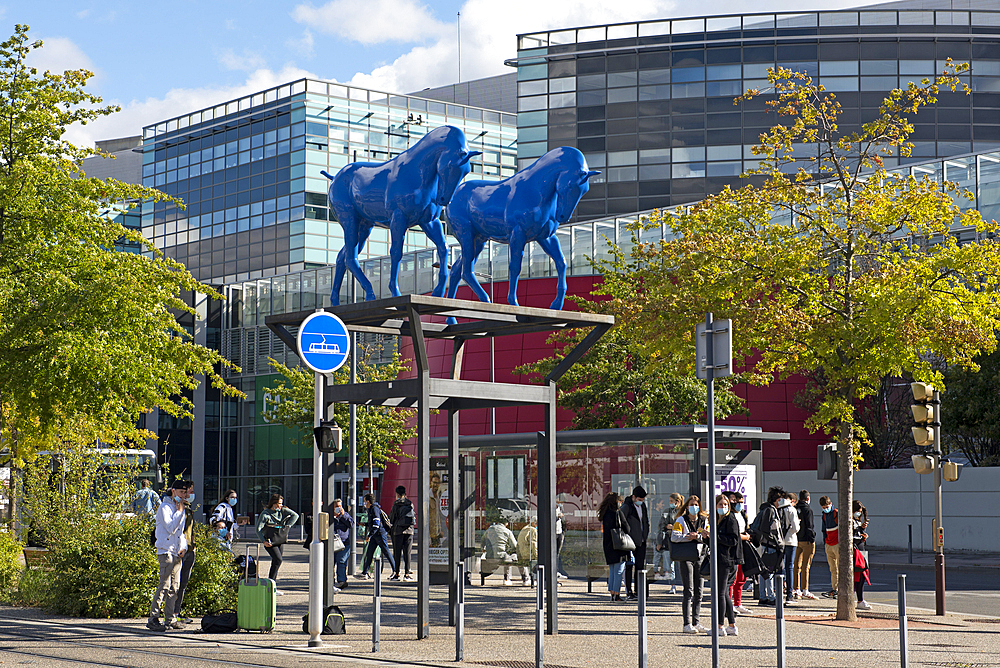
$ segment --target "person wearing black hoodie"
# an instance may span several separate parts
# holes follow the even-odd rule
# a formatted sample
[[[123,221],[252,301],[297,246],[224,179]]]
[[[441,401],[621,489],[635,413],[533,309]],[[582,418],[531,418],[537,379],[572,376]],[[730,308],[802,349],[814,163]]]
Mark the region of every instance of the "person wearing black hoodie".
[[[808,490],[802,490],[795,508],[799,518],[800,526],[797,536],[798,542],[796,551],[793,571],[794,589],[793,594],[794,598],[811,599],[816,599],[816,596],[809,591],[809,573],[815,550],[815,541],[816,535],[813,512],[810,507],[810,496]]]
[[[389,514],[389,520],[391,527],[394,559],[396,567],[389,580],[400,580],[399,569],[405,560],[404,580],[409,581],[413,580],[411,569],[410,557],[415,520],[415,515],[412,503],[406,496],[406,488],[401,485],[396,487],[396,498]]]
[[[637,547],[626,561],[624,577],[626,588],[626,600],[637,600],[637,595],[633,588],[633,572],[635,576],[635,584],[638,585],[638,572],[645,569],[645,557],[647,549],[647,540],[651,526],[650,522],[649,511],[645,504],[646,491],[640,484],[633,489],[632,495],[626,498],[622,505],[622,511],[628,523],[628,532]]]

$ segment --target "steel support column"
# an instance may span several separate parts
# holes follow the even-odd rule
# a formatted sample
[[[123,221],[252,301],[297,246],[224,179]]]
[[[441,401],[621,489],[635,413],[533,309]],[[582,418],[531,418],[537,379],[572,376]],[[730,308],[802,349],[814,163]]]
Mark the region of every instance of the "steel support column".
[[[538,534],[538,564],[545,566],[544,575],[539,578],[538,587],[544,586],[547,598],[546,613],[546,633],[550,635],[558,634],[557,597],[557,560],[555,526],[556,488],[556,382],[550,379],[547,386],[550,400],[545,405],[545,432],[538,432],[538,513],[539,519]]]
[[[459,451],[459,410],[448,411],[448,434],[449,444],[448,467],[448,479],[449,499],[448,513],[449,523],[447,531],[448,542],[449,625],[453,626],[457,623],[459,594],[458,571],[456,567],[461,558],[460,532],[461,478],[461,463]]]

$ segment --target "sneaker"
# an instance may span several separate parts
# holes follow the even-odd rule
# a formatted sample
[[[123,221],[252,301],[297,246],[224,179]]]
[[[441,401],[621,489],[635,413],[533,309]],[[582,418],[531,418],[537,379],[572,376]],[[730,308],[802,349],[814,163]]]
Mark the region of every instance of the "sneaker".
[[[669,593],[673,595],[677,593],[676,587],[675,585],[671,585]]]
[[[694,634],[698,633],[698,629],[696,628],[692,625],[688,624],[683,627],[683,633]]]
[[[761,599],[758,604],[760,606],[767,606],[772,607],[776,606],[776,600],[772,599]]]
[[[801,598],[811,600],[817,600],[817,597],[815,595],[808,591],[803,591],[801,595]]]
[[[735,625],[731,625],[726,627],[725,631],[726,635],[731,636],[739,636],[738,629]]]
[[[178,630],[183,629],[186,627],[185,623],[179,619],[174,619],[174,620],[166,624],[166,628]]]
[[[285,592],[280,590],[275,589],[275,592],[274,592],[276,596],[281,596],[285,595]]]
[[[563,573],[557,573],[557,579],[568,579],[569,576],[567,574]]]
[[[336,581],[335,586],[340,589],[345,589],[349,586],[347,581],[340,581],[342,582],[337,582]]]
[[[531,582],[528,577],[523,577],[521,581],[522,581],[522,586],[528,586],[532,583]]]
[[[157,618],[149,618],[146,625],[147,629],[158,632],[166,632],[166,626]]]
[[[404,581],[414,581],[415,577],[411,574],[407,572],[404,576]]]
[[[189,617],[185,617],[184,616],[176,618],[184,624],[191,624],[194,622],[193,618]]]
[[[826,598],[835,599],[837,598],[837,592],[833,590],[826,592],[825,591],[822,595]]]
[[[335,586],[333,589],[333,593],[337,594],[342,592],[342,589],[340,588]]]
[[[356,573],[354,576],[355,578],[363,580],[368,579],[371,577],[366,573]]]
[[[799,590],[795,590],[792,595],[792,598],[797,600],[801,598],[801,591]]]
[[[734,610],[737,614],[742,615],[752,615],[753,613],[751,610],[741,605],[739,606],[735,606]]]
[[[696,632],[708,632],[709,628],[705,626],[700,623],[698,623],[694,625]]]
[[[635,601],[639,600],[637,595],[633,593],[629,593],[625,598],[625,600],[630,601]]]
[[[860,610],[869,610],[871,609],[871,605],[866,601],[861,600],[857,604],[857,609]]]
[[[505,579],[503,582],[503,585],[506,586],[513,586],[513,582],[509,579]]]
[[[399,581],[400,577],[398,573],[394,573],[387,579],[390,581]]]
[[[786,598],[784,604],[786,607],[790,606],[794,606],[795,604],[792,598]]]

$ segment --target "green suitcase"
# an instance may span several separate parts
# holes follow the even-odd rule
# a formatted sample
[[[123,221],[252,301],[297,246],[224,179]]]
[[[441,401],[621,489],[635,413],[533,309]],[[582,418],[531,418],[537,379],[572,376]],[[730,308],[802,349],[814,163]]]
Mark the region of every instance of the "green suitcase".
[[[250,631],[271,632],[275,628],[276,612],[276,584],[274,580],[266,578],[248,578],[245,571],[245,578],[240,581],[238,590],[237,613],[239,628]],[[259,566],[260,545],[257,544],[257,562]],[[247,569],[249,566],[249,556],[250,546],[247,545]]]

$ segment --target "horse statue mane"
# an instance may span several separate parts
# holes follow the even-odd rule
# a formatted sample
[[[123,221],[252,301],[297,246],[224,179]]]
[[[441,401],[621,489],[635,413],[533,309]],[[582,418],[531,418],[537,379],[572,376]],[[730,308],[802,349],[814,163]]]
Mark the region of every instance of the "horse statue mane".
[[[556,235],[557,227],[571,218],[579,201],[589,189],[589,179],[601,172],[590,170],[582,153],[574,147],[559,147],[548,152],[526,168],[502,181],[466,181],[457,188],[447,209],[447,218],[452,232],[459,242],[462,251],[452,267],[448,296],[454,299],[459,280],[464,279],[482,302],[491,301],[475,277],[475,265],[487,241],[491,240],[509,244],[509,281],[508,304],[517,305],[516,291],[525,247],[529,242],[536,241],[554,261],[558,277],[557,295],[549,308],[562,309],[566,292],[566,266],[560,243]]]
[[[406,230],[418,226],[436,246],[440,268],[438,282],[433,294],[440,297],[444,294],[447,282],[449,255],[440,214],[453,195],[457,186],[471,169],[470,159],[482,152],[469,150],[464,133],[457,127],[443,126],[431,130],[415,144],[387,162],[354,162],[340,169],[335,176],[321,170],[330,181],[328,201],[344,231],[344,245],[338,254],[331,296],[332,305],[339,305],[339,293],[345,273],[348,269],[363,288],[367,301],[376,299],[372,284],[362,271],[358,258],[374,226],[388,228],[390,235],[390,270],[389,289],[392,296],[399,296],[398,276]]]

